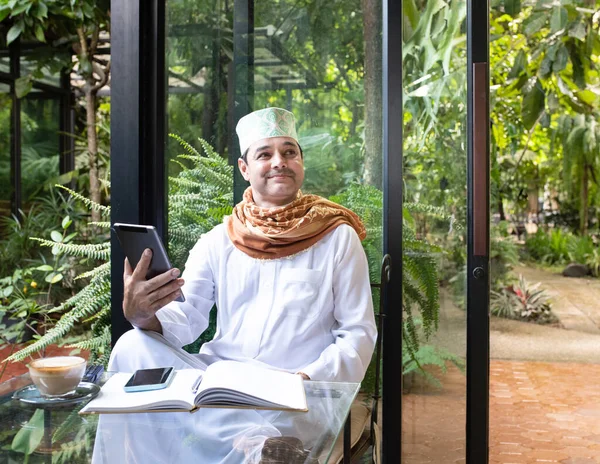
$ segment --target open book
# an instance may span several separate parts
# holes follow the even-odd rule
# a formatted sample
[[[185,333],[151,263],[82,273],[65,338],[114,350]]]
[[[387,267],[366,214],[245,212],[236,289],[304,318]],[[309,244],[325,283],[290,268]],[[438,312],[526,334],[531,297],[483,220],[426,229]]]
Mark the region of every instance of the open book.
[[[260,409],[308,411],[302,376],[235,361],[219,361],[209,366],[204,372],[198,369],[186,369],[176,371],[173,380],[167,388],[159,390],[136,392],[125,392],[123,388],[132,373],[118,373],[112,376],[101,389],[100,394],[81,410],[79,414],[98,413],[115,413],[193,411],[203,407]],[[202,379],[196,392],[192,392],[192,387],[201,374]]]

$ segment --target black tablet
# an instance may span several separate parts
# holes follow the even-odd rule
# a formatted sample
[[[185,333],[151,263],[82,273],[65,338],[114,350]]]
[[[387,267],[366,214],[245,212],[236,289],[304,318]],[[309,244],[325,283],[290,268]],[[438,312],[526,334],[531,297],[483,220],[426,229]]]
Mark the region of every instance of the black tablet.
[[[150,279],[171,269],[172,267],[162,242],[154,226],[119,223],[115,223],[112,228],[117,236],[121,246],[132,268],[135,269],[142,256],[142,254],[146,248],[152,249],[153,254],[149,269],[145,279]],[[186,300],[183,295],[175,300],[182,302]]]

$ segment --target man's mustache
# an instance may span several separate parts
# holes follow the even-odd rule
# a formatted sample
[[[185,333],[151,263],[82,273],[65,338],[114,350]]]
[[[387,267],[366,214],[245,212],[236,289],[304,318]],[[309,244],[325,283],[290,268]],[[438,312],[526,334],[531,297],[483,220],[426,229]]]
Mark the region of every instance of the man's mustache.
[[[281,168],[283,169],[269,171],[266,175],[267,178],[284,175],[290,177],[295,178],[295,172],[287,168]]]

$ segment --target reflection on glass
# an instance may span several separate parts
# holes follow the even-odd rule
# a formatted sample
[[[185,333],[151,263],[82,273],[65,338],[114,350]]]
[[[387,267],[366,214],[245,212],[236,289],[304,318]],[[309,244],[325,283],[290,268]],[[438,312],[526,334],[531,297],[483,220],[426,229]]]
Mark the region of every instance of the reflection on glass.
[[[59,172],[59,126],[60,116],[59,111],[60,107],[57,99],[46,98],[40,93],[33,92],[21,101],[21,116],[22,138],[21,167],[22,197],[25,202],[32,199],[51,178],[57,176]]]
[[[168,31],[166,57],[169,90],[168,101],[168,131],[178,135],[204,154],[201,138],[220,156],[223,163],[214,162],[215,168],[232,179],[230,188],[219,185],[197,169],[194,173],[187,171],[195,166],[193,161],[177,157],[184,150],[174,138],[168,141],[169,162],[170,184],[169,229],[171,233],[170,248],[178,250],[193,246],[193,242],[183,242],[177,229],[186,228],[196,237],[220,222],[221,217],[206,209],[210,201],[218,201],[219,213],[229,213],[232,204],[233,167],[225,165],[231,151],[238,142],[234,129],[236,109],[241,105],[249,111],[266,107],[280,107],[293,111],[305,161],[305,177],[303,192],[317,194],[346,205],[362,216],[368,230],[368,238],[363,243],[369,259],[372,283],[378,282],[382,256],[381,127],[381,75],[367,66],[368,60],[381,63],[380,29],[376,23],[369,36],[365,30],[360,0],[307,1],[299,3],[293,0],[255,2],[253,32],[250,37],[239,34],[247,19],[234,10],[234,2],[168,0]],[[249,56],[235,56],[234,43],[248,41]],[[193,206],[178,203],[184,193],[193,195],[195,220],[187,211]],[[374,388],[374,372],[370,369],[362,386],[367,390]],[[197,187],[174,177],[197,176]]]
[[[11,140],[10,131],[11,125],[10,121],[11,117],[12,100],[10,94],[10,87],[6,84],[0,83],[0,208],[3,210],[10,210],[10,204],[11,189],[10,182],[10,146]]]
[[[405,187],[404,250],[403,268],[404,276],[404,382],[402,436],[403,463],[435,462],[465,462],[466,379],[465,374],[466,340],[466,277],[465,273],[466,253],[466,43],[464,29],[466,6],[463,0],[452,0],[448,2],[413,2],[414,9],[405,10],[404,51],[404,183]]]
[[[35,81],[56,87],[60,87],[60,77],[61,71],[64,67],[69,65],[71,58],[70,54],[66,53],[58,52],[54,49],[47,47],[39,47],[28,50],[27,54],[20,57],[20,70],[21,76],[26,76],[38,71],[42,72],[42,77],[36,77]]]
[[[5,74],[10,74],[10,60],[8,56],[4,56],[6,57],[0,57],[0,72],[7,73]]]

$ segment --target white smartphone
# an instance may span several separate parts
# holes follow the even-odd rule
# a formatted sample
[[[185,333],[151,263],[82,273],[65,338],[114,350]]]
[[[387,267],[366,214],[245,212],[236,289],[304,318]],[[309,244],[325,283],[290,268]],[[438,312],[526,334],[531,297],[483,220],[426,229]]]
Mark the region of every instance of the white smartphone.
[[[175,371],[173,367],[160,368],[140,369],[135,372],[124,386],[124,390],[127,392],[134,392],[163,389],[166,388],[170,383],[174,375]]]
[[[112,229],[116,234],[123,250],[132,268],[135,269],[145,249],[150,248],[153,254],[149,269],[145,279],[150,279],[171,269],[172,267],[165,249],[161,240],[154,226],[120,223],[114,223]],[[185,298],[183,294],[174,301],[184,302]]]

